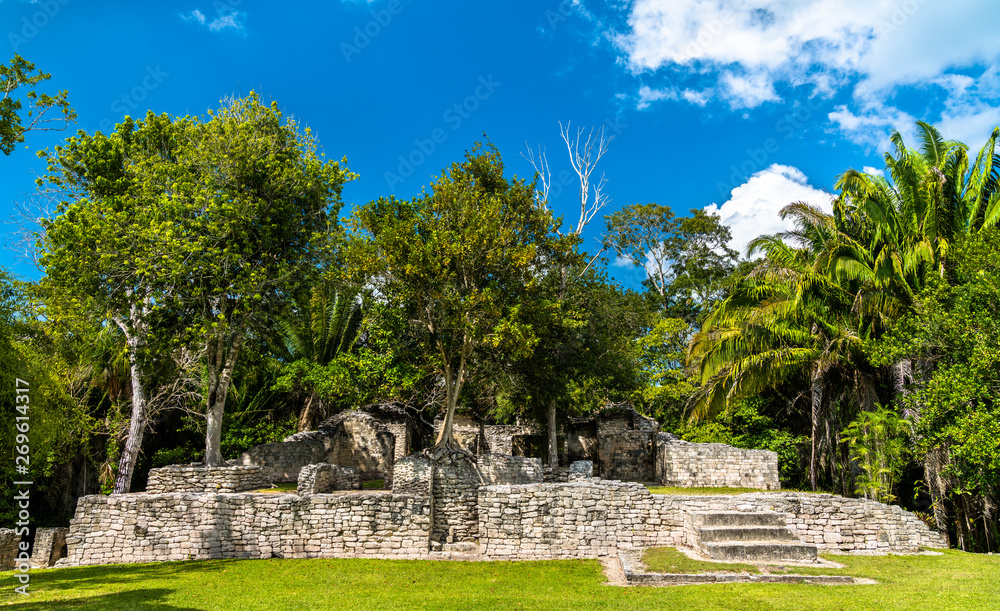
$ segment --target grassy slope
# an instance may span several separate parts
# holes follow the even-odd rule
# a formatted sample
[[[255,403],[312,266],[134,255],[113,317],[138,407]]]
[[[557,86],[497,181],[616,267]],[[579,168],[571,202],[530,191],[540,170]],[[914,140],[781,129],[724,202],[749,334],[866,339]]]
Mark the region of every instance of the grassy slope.
[[[0,603],[10,609],[39,610],[155,610],[178,611],[207,610],[234,611],[269,609],[288,611],[311,609],[549,609],[655,609],[659,608],[796,610],[805,609],[950,609],[963,610],[996,609],[1000,595],[1000,558],[949,551],[944,556],[834,557],[847,566],[843,573],[880,580],[879,585],[839,586],[764,584],[689,586],[661,588],[622,588],[603,585],[600,563],[593,561],[566,561],[495,563],[352,560],[268,560],[191,562],[148,565],[91,567],[33,572],[30,596],[27,600],[13,593],[14,581],[11,573],[3,574]]]

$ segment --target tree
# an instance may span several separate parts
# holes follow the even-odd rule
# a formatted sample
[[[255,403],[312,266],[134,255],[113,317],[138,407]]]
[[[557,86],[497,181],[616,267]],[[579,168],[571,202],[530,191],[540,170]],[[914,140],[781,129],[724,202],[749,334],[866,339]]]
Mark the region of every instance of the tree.
[[[637,267],[644,267],[647,275],[644,284],[657,295],[660,306],[671,315],[683,318],[690,324],[696,324],[723,294],[726,280],[734,270],[739,254],[727,246],[732,237],[729,228],[721,223],[719,217],[697,209],[691,210],[691,216],[676,218],[670,207],[651,203],[630,205],[606,218],[605,247],[614,250],[619,257],[629,260]]]
[[[286,363],[285,375],[291,374],[295,381],[289,380],[283,384],[282,388],[300,390],[306,397],[299,420],[298,431],[308,431],[318,422],[329,416],[319,380],[328,375],[327,367],[350,349],[358,337],[362,320],[362,313],[359,301],[351,293],[339,290],[329,283],[321,282],[312,286],[308,292],[303,291],[287,312],[277,318],[280,340],[276,344],[278,358]]]
[[[574,134],[571,130],[571,121],[565,127],[560,123],[560,135],[565,145],[573,172],[577,177],[579,186],[578,195],[580,210],[576,224],[565,231],[557,224],[554,229],[556,236],[567,244],[561,249],[563,253],[558,262],[559,286],[557,299],[560,305],[565,298],[568,284],[583,277],[604,251],[603,249],[594,255],[586,265],[577,265],[581,255],[579,248],[585,228],[602,209],[609,203],[610,199],[604,190],[608,179],[603,175],[595,182],[591,179],[597,165],[607,152],[613,137],[606,135],[603,127],[597,132],[592,128],[584,136],[584,128],[578,128]],[[536,192],[536,205],[545,213],[551,213],[549,197],[554,182],[544,147],[540,147],[537,155],[530,149],[523,155],[532,165],[536,172],[536,180],[540,187]],[[547,409],[548,451],[549,465],[558,466],[557,426],[557,397],[553,395]],[[550,351],[555,358],[564,362],[571,347],[550,344]],[[568,276],[572,266],[579,270],[574,280]],[[573,324],[572,318],[566,318],[564,322]]]
[[[167,231],[171,238],[160,256],[170,263],[168,272],[159,279],[165,300],[176,310],[190,313],[189,336],[203,344],[206,378],[207,428],[205,462],[209,467],[221,464],[221,433],[226,397],[243,344],[252,329],[267,326],[283,306],[283,300],[315,266],[331,226],[328,219],[337,217],[343,184],[356,176],[338,162],[323,159],[308,128],[302,131],[294,120],[285,120],[275,101],[266,106],[253,91],[246,98],[229,100],[206,121],[193,120],[177,160],[180,176],[156,183],[162,196],[169,199],[175,223]]]
[[[862,407],[871,407],[874,399],[874,379],[865,361],[863,337],[859,335],[850,294],[837,284],[829,273],[828,257],[823,256],[838,239],[834,218],[813,207],[802,203],[785,207],[780,215],[795,218],[795,230],[751,241],[750,251],[762,250],[766,255],[750,276],[710,314],[689,348],[688,361],[699,369],[701,387],[692,400],[692,416],[699,419],[724,410],[735,402],[792,380],[804,380],[809,387],[811,431],[810,480],[813,489],[817,488],[821,427],[829,438],[830,426],[824,423],[837,397],[845,397]],[[833,444],[826,442],[828,453]]]
[[[40,219],[41,231],[36,235],[39,265],[46,275],[40,283],[46,296],[47,315],[55,319],[77,316],[80,311],[91,312],[121,330],[131,369],[131,420],[118,466],[114,493],[128,493],[147,423],[151,348],[155,338],[156,299],[160,290],[160,278],[167,274],[168,260],[163,256],[162,243],[176,238],[169,207],[154,179],[160,175],[168,176],[188,122],[149,114],[144,122],[126,118],[110,136],[81,134],[42,156],[48,160],[48,174],[38,181],[47,190],[45,195],[58,203],[52,216]]]
[[[18,143],[23,142],[25,133],[32,131],[44,131],[65,129],[77,116],[69,104],[67,91],[58,92],[54,95],[38,92],[35,86],[44,81],[50,79],[52,75],[36,70],[34,64],[16,54],[7,66],[0,63],[0,87],[4,93],[0,102],[0,152],[9,155]],[[29,88],[24,96],[28,101],[29,107],[25,117],[21,114],[24,104],[22,100],[15,97],[16,92],[23,87]],[[55,117],[47,116],[53,109],[62,116]]]
[[[475,353],[484,347],[501,348],[513,356],[529,353],[537,343],[531,328],[518,322],[516,315],[525,294],[536,285],[551,250],[552,217],[534,205],[534,184],[504,177],[502,160],[494,147],[476,145],[462,163],[455,163],[431,186],[431,192],[410,201],[382,198],[357,209],[350,221],[352,240],[349,257],[350,266],[363,276],[379,298],[396,307],[412,313],[414,328],[419,334],[426,363],[442,377],[445,391],[445,418],[435,446],[440,450],[457,450],[453,437],[454,414]]]
[[[132,420],[114,490],[127,491],[146,425],[148,393],[144,383],[155,354],[172,351],[180,342],[202,347],[189,351],[204,358],[207,403],[206,464],[213,466],[221,462],[220,438],[225,399],[242,345],[250,328],[264,323],[311,264],[326,231],[328,210],[339,205],[340,188],[353,175],[336,162],[322,160],[310,135],[300,133],[296,122],[283,122],[276,105],[265,106],[253,92],[247,98],[228,102],[207,120],[148,114],[143,122],[127,118],[110,136],[81,134],[49,156],[49,174],[43,179],[59,202],[54,217],[43,220],[38,246],[51,293],[62,310],[88,305],[97,308],[122,329],[132,363]]]

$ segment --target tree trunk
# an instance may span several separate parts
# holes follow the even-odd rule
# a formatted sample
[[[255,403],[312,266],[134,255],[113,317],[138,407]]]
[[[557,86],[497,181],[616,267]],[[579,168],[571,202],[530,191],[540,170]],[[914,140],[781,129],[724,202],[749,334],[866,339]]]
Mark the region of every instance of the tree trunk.
[[[441,430],[436,440],[435,449],[442,449],[450,451],[461,451],[455,442],[453,432],[454,418],[457,407],[457,403],[464,380],[467,354],[471,353],[471,347],[464,346],[457,372],[453,372],[451,366],[446,364],[444,369],[446,390],[446,411]]]
[[[818,371],[813,374],[811,389],[811,443],[810,466],[810,484],[813,491],[817,491],[818,430],[819,418],[821,411],[823,398],[822,377]]]
[[[147,399],[141,377],[138,352],[140,345],[137,339],[131,338],[127,340],[131,369],[132,395],[131,399],[132,409],[128,434],[120,457],[118,470],[113,489],[113,494],[124,494],[130,491],[132,479],[143,439],[147,420]]]
[[[206,436],[206,442],[205,465],[209,467],[221,466],[223,461],[221,450],[221,437],[226,398],[232,379],[233,370],[240,351],[243,340],[242,336],[238,336],[227,352],[224,348],[222,338],[216,338],[217,345],[214,356],[209,350],[208,367],[209,386],[207,399],[208,405]]]
[[[946,505],[947,485],[942,470],[946,462],[947,450],[941,446],[937,446],[928,451],[923,460],[925,479],[932,502],[932,508],[937,530],[947,545],[949,536],[948,529],[948,514]]]
[[[556,402],[553,400],[549,402],[547,413],[548,425],[548,463],[551,467],[555,468],[559,466],[557,435],[556,410]]]
[[[302,432],[311,430],[312,424],[315,419],[313,407],[315,398],[314,395],[310,395],[307,399],[299,420],[297,428],[297,432]]]

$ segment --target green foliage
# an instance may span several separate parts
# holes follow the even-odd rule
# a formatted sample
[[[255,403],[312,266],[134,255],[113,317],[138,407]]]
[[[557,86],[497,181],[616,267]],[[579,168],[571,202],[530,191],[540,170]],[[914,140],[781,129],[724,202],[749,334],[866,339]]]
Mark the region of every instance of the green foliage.
[[[34,64],[15,54],[8,64],[0,64],[0,89],[4,93],[0,103],[0,151],[9,156],[17,144],[24,141],[24,134],[29,131],[60,129],[52,126],[60,124],[64,127],[70,122],[74,121],[77,115],[69,105],[67,91],[58,92],[54,95],[38,92],[35,86],[51,78],[51,75],[37,70]],[[29,88],[23,97],[28,101],[29,107],[26,114],[22,116],[24,101],[13,95],[23,87]],[[53,109],[62,116],[56,118],[46,115]]]
[[[692,324],[697,323],[723,294],[726,281],[738,261],[738,253],[728,247],[731,236],[730,228],[720,223],[720,217],[693,208],[689,217],[676,218],[670,207],[651,203],[626,206],[606,219],[607,237],[604,245],[614,250],[618,255],[647,270],[647,277],[643,284],[658,296],[659,305],[671,316],[680,317]]]
[[[778,453],[779,477],[783,487],[797,485],[800,481],[802,474],[799,463],[800,448],[809,443],[809,437],[795,435],[792,431],[778,425],[773,418],[761,412],[767,402],[762,399],[749,399],[738,402],[733,409],[717,419],[692,423],[678,431],[681,438],[692,443],[721,443],[747,449],[763,449]]]
[[[909,454],[906,442],[908,428],[905,420],[889,407],[878,406],[875,411],[864,411],[852,422],[841,431],[841,439],[849,445],[852,460],[864,473],[856,479],[856,492],[869,499],[888,504],[896,500],[894,489],[898,482],[907,463]]]
[[[414,337],[419,340],[424,367],[439,374],[444,379],[446,420],[439,443],[451,444],[451,420],[476,353],[485,350],[506,352],[512,359],[529,355],[539,341],[532,328],[517,314],[538,283],[538,273],[550,254],[553,219],[534,205],[534,185],[506,178],[500,154],[490,145],[485,150],[477,144],[462,163],[456,163],[432,185],[431,192],[408,202],[393,198],[377,200],[356,209],[350,221],[352,232],[348,258],[358,286],[366,282],[391,306],[412,315]]]

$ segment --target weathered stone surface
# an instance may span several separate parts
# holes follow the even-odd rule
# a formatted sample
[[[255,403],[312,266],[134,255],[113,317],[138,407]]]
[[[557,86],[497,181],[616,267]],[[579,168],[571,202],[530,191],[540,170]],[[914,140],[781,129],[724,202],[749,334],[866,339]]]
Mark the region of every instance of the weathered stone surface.
[[[608,555],[620,547],[678,546],[687,544],[686,517],[687,512],[774,512],[783,515],[790,531],[803,542],[814,544],[820,550],[861,551],[915,551],[921,547],[942,547],[942,539],[913,514],[896,507],[858,499],[800,493],[763,493],[726,496],[686,496],[652,495],[640,484],[601,481],[582,481],[563,484],[482,487],[479,496],[480,547],[491,557],[596,557]]]
[[[332,495],[218,494],[136,494],[84,497],[80,499],[67,538],[69,553],[58,565],[80,565],[147,562],[191,559],[244,558],[418,557],[426,553],[430,518],[429,499],[374,491]]]
[[[661,432],[656,438],[656,459],[653,480],[668,486],[689,487],[739,487],[772,490],[779,489],[777,453],[764,450],[745,450],[722,444],[699,444],[682,441]]]
[[[21,537],[17,535],[15,529],[5,528],[0,528],[0,571],[6,571],[13,570],[17,561],[18,549]]]
[[[356,470],[350,467],[342,467],[328,463],[319,463],[305,466],[300,471],[297,486],[297,494],[301,496],[326,493],[339,490],[361,490],[361,480]]]
[[[575,481],[592,478],[593,476],[593,463],[590,461],[575,461],[570,464],[568,475],[568,481]]]
[[[198,464],[190,465],[174,465],[150,470],[147,485],[147,493],[195,492],[232,493],[269,487],[272,483],[262,468],[255,466],[238,466],[208,467]]]
[[[53,566],[57,561],[65,556],[67,551],[66,538],[69,528],[61,527],[55,528],[40,528],[36,529],[31,556],[31,568],[47,568]]]

